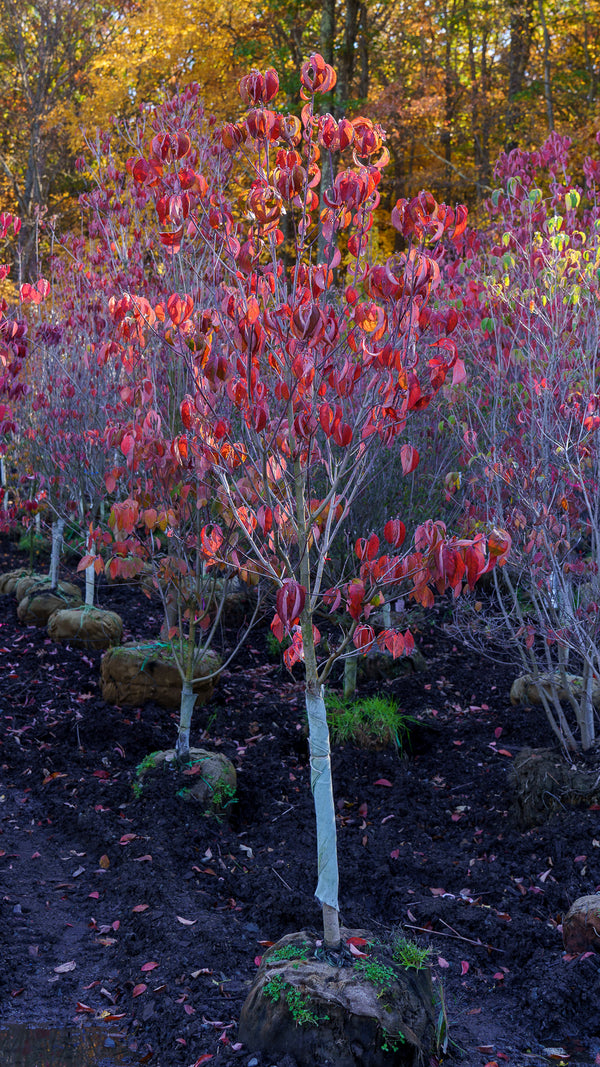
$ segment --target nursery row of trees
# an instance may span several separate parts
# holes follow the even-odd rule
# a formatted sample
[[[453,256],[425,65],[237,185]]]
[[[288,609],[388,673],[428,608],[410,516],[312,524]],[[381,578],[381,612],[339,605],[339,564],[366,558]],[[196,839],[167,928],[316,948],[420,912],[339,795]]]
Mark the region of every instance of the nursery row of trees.
[[[581,186],[570,177],[570,141],[553,133],[537,151],[514,150],[498,159],[486,231],[468,227],[467,208],[441,202],[427,191],[397,200],[390,215],[399,250],[379,256],[375,219],[389,153],[381,127],[368,117],[337,118],[321,109],[336,90],[336,73],[320,54],[314,54],[300,67],[301,114],[275,110],[280,81],[274,69],[250,71],[238,84],[244,117],[220,125],[203,109],[198,84],[87,143],[84,226],[61,237],[46,275],[21,283],[19,308],[4,302],[1,333],[0,417],[6,468],[16,467],[23,518],[43,506],[53,518],[81,530],[82,569],[133,580],[147,569],[165,604],[165,638],[174,648],[183,680],[178,755],[188,754],[196,667],[213,642],[228,584],[234,577],[263,590],[273,634],[286,644],[285,665],[303,663],[319,845],[319,884],[328,944],[339,942],[334,812],[323,688],[334,664],[377,649],[398,657],[414,649],[408,609],[428,610],[447,591],[464,600],[464,627],[489,650],[500,633],[534,677],[553,729],[566,749],[593,744],[597,695],[599,514],[597,433],[600,421],[597,375],[600,208],[596,198],[600,161],[585,158]],[[19,218],[4,212],[0,234],[5,242],[19,233]],[[3,517],[7,527],[17,514],[5,495]],[[487,601],[472,591],[487,574]]]
[[[276,61],[282,85],[282,108],[300,113],[299,63],[316,49],[338,70],[337,86],[320,105],[339,118],[343,114],[367,114],[385,126],[392,165],[383,176],[381,188],[387,206],[426,187],[440,199],[479,205],[491,192],[493,164],[501,148],[537,146],[543,131],[569,132],[575,141],[577,165],[588,151],[598,120],[600,21],[597,0],[575,5],[539,0],[517,4],[512,0],[432,0],[426,4],[405,0],[322,0],[258,5],[249,0],[200,3],[196,0],[118,0],[0,0],[0,100],[4,117],[0,146],[0,189],[5,207],[21,216],[20,259],[23,281],[47,244],[39,245],[41,217],[56,217],[62,232],[77,218],[76,197],[81,185],[73,164],[80,151],[81,129],[107,128],[113,116],[135,119],[141,106],[161,101],[176,89],[194,80],[220,118],[231,117],[236,107],[233,72]]]

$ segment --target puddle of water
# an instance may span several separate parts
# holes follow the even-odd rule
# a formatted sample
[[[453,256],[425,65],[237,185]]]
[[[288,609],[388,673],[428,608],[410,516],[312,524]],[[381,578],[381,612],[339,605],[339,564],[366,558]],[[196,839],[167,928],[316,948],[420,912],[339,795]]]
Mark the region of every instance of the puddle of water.
[[[3,1067],[115,1067],[131,1067],[133,1062],[121,1035],[106,1028],[90,1027],[60,1027],[40,1026],[33,1027],[23,1024],[15,1024],[5,1027],[0,1024],[0,1062]]]

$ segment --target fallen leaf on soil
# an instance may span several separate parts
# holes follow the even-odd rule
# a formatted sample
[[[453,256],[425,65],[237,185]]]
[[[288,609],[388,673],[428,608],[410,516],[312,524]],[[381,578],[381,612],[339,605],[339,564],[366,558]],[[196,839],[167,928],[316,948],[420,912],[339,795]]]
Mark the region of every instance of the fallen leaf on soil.
[[[77,965],[75,961],[70,961],[63,964],[57,966],[53,969],[55,973],[60,974],[69,972],[75,969]]]
[[[392,783],[388,780],[382,778],[382,779],[375,780],[374,785],[379,786],[392,787]]]
[[[195,1061],[194,1064],[189,1065],[189,1067],[201,1067],[201,1065],[207,1062],[213,1058],[213,1054],[207,1054],[204,1054]]]
[[[363,958],[368,958],[368,953],[363,952],[354,944],[349,941],[348,946],[353,956]]]
[[[135,913],[140,913],[146,910],[151,906],[145,903],[134,906],[131,910]]]
[[[192,920],[184,918],[178,915],[176,917],[179,922],[184,925],[189,926],[193,925],[198,921],[196,920]]]
[[[81,1002],[77,1002],[76,1007],[76,1012],[81,1012],[94,1013],[95,1009]]]
[[[121,846],[125,846],[138,837],[138,835],[134,833],[127,833],[120,838],[119,843]]]
[[[103,870],[107,870],[110,865],[110,859],[106,854],[100,857],[99,863],[99,867]]]
[[[155,961],[150,961],[143,964],[140,968],[142,972],[146,972],[151,971],[158,967],[159,964]]]
[[[513,753],[505,749],[498,749],[497,752],[502,755],[512,758],[513,754]]]
[[[461,961],[461,974],[464,975],[468,972],[469,968],[469,963],[465,960]]]
[[[148,854],[133,859],[133,862],[143,862],[147,861],[152,862],[152,856]]]
[[[437,960],[438,964],[441,968],[447,968],[450,966],[448,961],[442,957],[438,956]]]
[[[93,899],[98,900],[99,898],[99,892],[97,891],[91,891],[88,896]]]
[[[133,997],[137,997],[143,994],[147,988],[147,984],[141,983],[134,987],[132,994]]]

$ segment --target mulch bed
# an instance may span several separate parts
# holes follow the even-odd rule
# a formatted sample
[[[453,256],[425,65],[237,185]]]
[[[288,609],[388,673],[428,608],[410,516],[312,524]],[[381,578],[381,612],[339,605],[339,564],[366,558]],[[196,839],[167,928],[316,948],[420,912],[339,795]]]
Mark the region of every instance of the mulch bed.
[[[18,623],[14,597],[0,597],[0,946],[0,1025],[26,1021],[65,1025],[75,1020],[119,1029],[132,1061],[188,1067],[206,1055],[222,1067],[273,1062],[238,1044],[235,1025],[265,943],[305,927],[318,928],[320,916],[313,895],[316,862],[301,673],[290,676],[267,651],[268,622],[258,627],[193,722],[192,743],[219,749],[235,762],[238,776],[237,801],[220,821],[153,784],[137,799],[132,788],[136,765],[151,751],[174,746],[177,716],[152,704],[136,709],[108,706],[99,695],[99,654],[52,644],[44,631]],[[559,923],[573,901],[600,886],[600,811],[565,809],[535,829],[521,830],[512,811],[510,773],[513,756],[522,746],[554,743],[541,709],[514,709],[508,701],[513,672],[499,660],[485,660],[449,635],[440,610],[415,635],[428,667],[399,679],[365,683],[360,691],[390,694],[416,722],[407,750],[366,751],[346,742],[332,752],[338,820],[342,918],[347,926],[368,928],[383,937],[398,926],[430,949],[435,985],[443,988],[451,1043],[439,1062],[470,1067],[549,1064],[547,1047],[567,1048],[578,1063],[600,1063],[600,955],[565,956]],[[161,625],[160,606],[135,588],[99,585],[98,604],[122,614],[126,640],[155,638]],[[24,562],[6,537],[0,540],[0,572]]]

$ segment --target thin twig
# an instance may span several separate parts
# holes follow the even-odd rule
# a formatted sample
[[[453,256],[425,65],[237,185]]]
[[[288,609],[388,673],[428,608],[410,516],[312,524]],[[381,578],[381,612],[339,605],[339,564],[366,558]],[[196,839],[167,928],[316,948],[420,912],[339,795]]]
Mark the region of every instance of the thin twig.
[[[469,943],[478,947],[483,947],[488,950],[502,953],[506,950],[489,945],[478,940],[473,940],[456,933],[447,933],[444,931],[437,931],[402,922],[402,925],[410,929],[427,934],[454,938]]]
[[[274,868],[272,867],[271,869],[274,874],[278,877],[287,888],[291,892],[293,892],[292,888]]]

